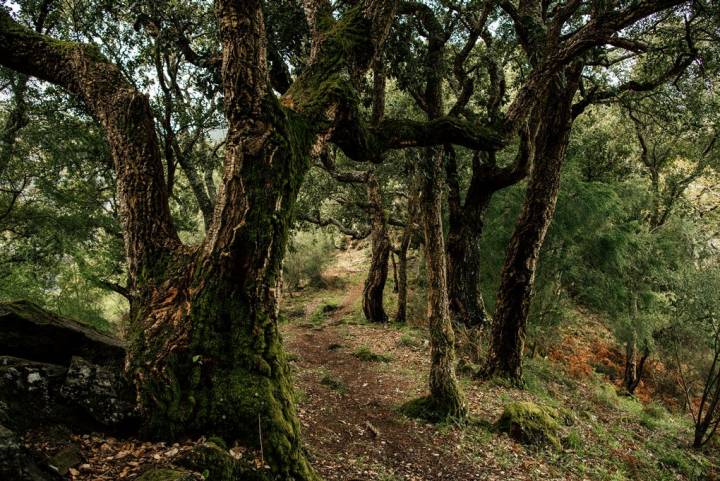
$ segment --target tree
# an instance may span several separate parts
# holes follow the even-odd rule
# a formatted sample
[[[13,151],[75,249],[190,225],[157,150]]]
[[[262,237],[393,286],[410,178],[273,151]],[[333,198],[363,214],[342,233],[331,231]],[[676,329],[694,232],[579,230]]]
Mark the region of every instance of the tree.
[[[675,319],[664,337],[665,346],[674,362],[685,398],[687,408],[694,422],[693,447],[700,448],[712,439],[720,423],[720,320],[717,293],[720,288],[720,272],[713,264],[683,271],[678,277],[676,287],[677,296],[674,306]]]
[[[128,371],[137,387],[145,434],[169,439],[187,433],[213,433],[257,447],[262,438],[264,451],[275,476],[284,479],[315,479],[302,450],[289,375],[277,329],[277,284],[296,197],[311,156],[317,155],[329,139],[355,159],[368,160],[391,148],[431,145],[446,137],[476,148],[498,144],[497,135],[482,128],[472,132],[458,122],[436,119],[430,124],[394,119],[369,129],[359,114],[352,79],[360,78],[380,49],[394,17],[396,1],[367,0],[345,8],[336,17],[325,1],[305,3],[312,43],[307,64],[280,100],[272,90],[263,10],[260,1],[240,2],[217,0],[214,12],[222,45],[222,89],[227,128],[224,172],[208,234],[200,245],[188,246],[180,241],[170,212],[167,187],[153,116],[148,99],[94,46],[46,37],[20,25],[4,10],[0,15],[0,61],[4,66],[55,84],[78,96],[105,130],[115,166],[118,200],[123,227],[131,301]]]
[[[517,8],[510,2],[501,2],[502,7],[513,20],[520,44],[534,73],[546,73],[529,79],[508,110],[508,118],[514,117],[513,106],[522,105],[523,95],[537,95],[542,99],[530,120],[532,168],[524,204],[508,247],[495,306],[491,344],[484,376],[500,375],[522,385],[522,361],[529,308],[533,293],[535,275],[539,253],[556,206],[561,171],[573,121],[592,102],[620,92],[650,89],[686,68],[695,56],[693,48],[674,57],[671,66],[646,83],[629,81],[606,95],[595,90],[573,106],[575,95],[581,88],[582,73],[586,66],[598,64],[577,54],[592,45],[598,47],[589,57],[605,55],[600,47],[615,44],[631,52],[637,52],[635,40],[627,42],[619,34],[624,27],[683,2],[657,2],[618,7],[609,5],[597,6],[585,12],[580,3],[570,3],[552,12],[544,11],[544,7],[533,2],[523,3]],[[566,38],[561,33],[566,22],[575,25],[575,33]],[[581,15],[586,13],[590,15],[587,24]]]

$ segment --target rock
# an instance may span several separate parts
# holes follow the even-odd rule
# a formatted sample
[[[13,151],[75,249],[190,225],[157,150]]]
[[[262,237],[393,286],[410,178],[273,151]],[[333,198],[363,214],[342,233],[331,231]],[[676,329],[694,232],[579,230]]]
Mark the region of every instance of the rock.
[[[4,356],[0,356],[0,416],[12,430],[23,431],[42,425],[59,423],[67,425],[77,431],[95,430],[102,426],[110,428],[123,428],[134,421],[135,414],[132,391],[124,382],[118,371],[112,367],[95,365],[81,358],[73,357],[69,368],[56,365]]]
[[[95,365],[79,357],[73,357],[60,390],[62,397],[84,408],[93,419],[103,425],[110,427],[117,426],[134,418],[136,413],[132,399],[132,391],[125,383],[117,370],[111,367]]]
[[[195,476],[187,471],[161,468],[151,468],[138,477],[135,481],[195,481],[202,478]]]
[[[560,426],[558,421],[560,414],[552,407],[539,405],[532,402],[514,402],[505,406],[504,412],[496,424],[496,428],[500,431],[508,433],[512,438],[524,444],[539,446],[551,446],[557,449],[561,447],[559,434]]]
[[[0,356],[0,401],[2,408],[4,420],[8,427],[17,431],[23,431],[39,425],[60,422],[71,424],[86,429],[90,429],[96,426],[92,420],[88,421],[84,410],[77,406],[72,405],[63,400],[60,394],[60,389],[65,379],[67,371],[66,367],[5,356]]]
[[[50,467],[63,476],[67,474],[71,468],[76,466],[82,463],[83,459],[80,449],[77,445],[71,445],[62,449],[51,458],[49,462]]]
[[[0,479],[16,481],[55,481],[59,479],[57,475],[44,470],[37,465],[31,455],[27,452],[20,439],[15,433],[4,426],[0,425]]]
[[[61,317],[47,311],[34,304],[24,301],[0,303],[0,355],[12,356],[29,360],[59,365],[68,366],[73,356],[79,356],[96,364],[121,366],[125,356],[125,350],[121,341],[73,320]]]

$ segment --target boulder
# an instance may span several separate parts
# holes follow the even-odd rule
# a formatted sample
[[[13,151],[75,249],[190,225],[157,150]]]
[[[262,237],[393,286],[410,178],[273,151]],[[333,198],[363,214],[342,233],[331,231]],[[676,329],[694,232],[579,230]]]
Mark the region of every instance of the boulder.
[[[109,336],[76,321],[58,316],[27,301],[15,301],[17,302],[0,303],[0,355],[12,356],[29,360],[65,366],[69,365],[73,356],[79,356],[96,364],[121,366],[125,356],[125,350],[122,342],[116,338]]]
[[[131,389],[117,369],[110,367],[93,364],[80,357],[73,357],[60,390],[61,395],[65,400],[83,408],[96,421],[104,426],[111,427],[118,426],[135,417],[136,413]]]
[[[0,405],[1,411],[0,416],[9,428],[18,431],[23,431],[40,425],[56,423],[65,423],[85,429],[91,429],[97,426],[91,419],[88,423],[88,416],[81,407],[69,404],[60,396],[60,390],[65,380],[67,367],[6,356],[0,356]]]
[[[561,448],[560,435],[560,424],[558,420],[562,417],[557,410],[548,406],[544,406],[531,402],[512,402],[505,406],[503,414],[496,424],[498,430],[506,433],[515,440],[527,445],[542,446],[550,446],[557,449]]]
[[[68,367],[5,356],[0,356],[0,418],[12,429],[20,431],[47,424],[64,424],[78,431],[96,430],[101,427],[121,429],[133,421],[135,414],[132,392],[115,368],[107,366],[98,366],[78,357],[73,357]]]

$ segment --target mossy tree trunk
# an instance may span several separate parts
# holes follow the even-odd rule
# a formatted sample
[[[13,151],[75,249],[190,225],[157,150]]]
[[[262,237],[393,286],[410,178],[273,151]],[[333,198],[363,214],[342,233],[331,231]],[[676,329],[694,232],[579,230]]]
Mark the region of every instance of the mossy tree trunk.
[[[369,322],[386,323],[388,318],[383,306],[384,290],[388,274],[388,263],[391,248],[388,233],[386,217],[379,182],[374,172],[369,172],[366,184],[371,220],[371,261],[363,291],[363,311],[366,318]]]
[[[430,389],[430,400],[434,410],[444,416],[463,417],[467,414],[467,406],[455,373],[455,337],[450,316],[447,289],[447,278],[445,250],[442,223],[442,193],[444,152],[442,148],[433,148],[426,151],[424,161],[424,179],[420,199],[420,209],[425,241],[425,255],[427,264],[428,322],[430,333],[431,355],[431,363],[429,383]]]
[[[60,85],[83,100],[105,130],[115,164],[119,202],[124,231],[131,297],[131,326],[127,372],[136,384],[145,435],[169,440],[184,434],[213,434],[262,448],[275,478],[286,480],[316,480],[301,445],[290,380],[277,327],[277,303],[280,268],[296,197],[309,161],[341,120],[347,125],[355,97],[346,79],[368,68],[392,21],[395,1],[367,0],[349,9],[341,19],[327,18],[316,62],[309,65],[280,103],[269,86],[262,2],[217,1],[215,6],[223,45],[222,75],[228,131],[223,180],[215,206],[212,225],[202,245],[183,246],[173,226],[155,126],[147,97],[140,93],[92,46],[50,39],[18,24],[5,12],[0,11],[0,63],[19,72]]]
[[[564,69],[563,73],[557,74],[533,117],[537,127],[536,134],[530,137],[534,145],[532,169],[523,206],[507,249],[498,291],[493,322],[491,343],[485,370],[485,376],[497,375],[508,379],[517,384],[522,384],[522,363],[528,314],[533,293],[535,275],[540,250],[555,209],[560,185],[560,176],[573,119],[572,110],[572,101],[577,89],[581,66],[573,64]]]

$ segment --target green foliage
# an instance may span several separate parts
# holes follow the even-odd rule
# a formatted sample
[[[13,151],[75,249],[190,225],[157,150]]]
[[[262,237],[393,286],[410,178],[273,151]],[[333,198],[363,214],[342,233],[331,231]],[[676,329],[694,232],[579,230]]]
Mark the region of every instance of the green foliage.
[[[297,231],[288,244],[288,250],[283,265],[283,279],[285,284],[291,292],[307,286],[320,287],[325,286],[325,281],[322,275],[324,269],[332,259],[334,251],[334,245],[331,237],[320,230],[312,231]]]

